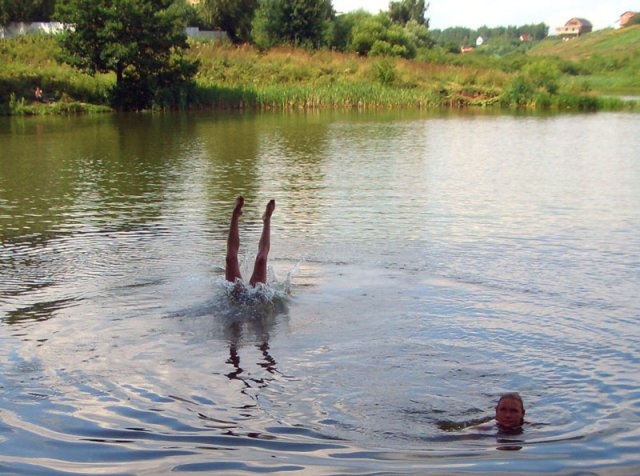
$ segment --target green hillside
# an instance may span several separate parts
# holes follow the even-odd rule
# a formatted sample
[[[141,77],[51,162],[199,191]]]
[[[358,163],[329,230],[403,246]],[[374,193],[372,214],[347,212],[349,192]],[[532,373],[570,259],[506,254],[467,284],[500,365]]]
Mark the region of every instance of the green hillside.
[[[528,54],[534,58],[551,58],[560,64],[560,69],[565,76],[564,80],[565,84],[572,82],[582,82],[587,89],[601,95],[612,94],[627,94],[635,96],[640,95],[640,25],[615,30],[609,29],[593,32],[578,38],[567,41],[553,38],[546,39],[532,48]]]
[[[640,52],[640,25],[615,30],[609,29],[596,31],[572,40],[566,41],[555,38],[548,38],[532,48],[529,54],[539,56],[556,56],[566,60],[575,61],[581,61],[588,60],[595,55],[600,55],[618,59],[637,57]]]

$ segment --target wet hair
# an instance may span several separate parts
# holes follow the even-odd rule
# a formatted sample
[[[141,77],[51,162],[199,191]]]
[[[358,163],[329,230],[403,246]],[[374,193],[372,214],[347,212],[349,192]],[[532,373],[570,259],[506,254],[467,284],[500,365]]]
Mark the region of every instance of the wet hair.
[[[523,411],[524,411],[524,405],[523,400],[519,393],[515,392],[509,392],[511,393],[506,393],[500,396],[499,401],[498,399],[497,405],[499,405],[503,400],[507,399],[511,399],[515,400],[519,402]]]
[[[506,393],[501,395],[496,405],[496,409],[500,404],[503,400],[507,400],[509,399],[518,401],[520,404],[524,416],[525,410],[523,400],[519,393],[515,392],[509,392],[511,393]],[[524,417],[521,422],[522,423],[524,423]]]

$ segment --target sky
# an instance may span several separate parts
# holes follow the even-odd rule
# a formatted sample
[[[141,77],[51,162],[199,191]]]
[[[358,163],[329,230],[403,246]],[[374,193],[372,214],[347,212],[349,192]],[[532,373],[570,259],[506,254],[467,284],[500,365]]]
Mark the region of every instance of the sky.
[[[620,15],[626,11],[640,11],[640,1],[636,0],[492,0],[485,1],[470,0],[427,0],[430,4],[426,15],[430,20],[430,29],[442,29],[455,26],[460,26],[476,29],[481,26],[501,26],[546,23],[550,28],[549,33],[554,35],[556,27],[560,27],[573,17],[585,18],[591,22],[595,30],[610,27],[615,27]],[[347,13],[361,8],[374,13],[388,9],[389,0],[331,0],[336,12]]]

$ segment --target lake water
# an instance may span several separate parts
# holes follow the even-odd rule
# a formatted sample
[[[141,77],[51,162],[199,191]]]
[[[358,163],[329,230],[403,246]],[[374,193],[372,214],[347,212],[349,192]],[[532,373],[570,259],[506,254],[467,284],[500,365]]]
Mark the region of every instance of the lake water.
[[[438,474],[487,473],[639,474],[640,464],[640,114],[537,115],[373,113],[142,115],[0,120],[0,472],[32,474],[147,474],[196,472],[322,474]],[[259,240],[262,212],[269,198],[278,201],[272,224],[270,302],[240,305],[226,298],[223,274],[226,238],[234,198],[241,193],[247,201],[240,225],[244,273],[248,273]],[[528,422],[521,435],[506,436],[468,426],[491,417],[498,395],[513,390],[524,395]]]

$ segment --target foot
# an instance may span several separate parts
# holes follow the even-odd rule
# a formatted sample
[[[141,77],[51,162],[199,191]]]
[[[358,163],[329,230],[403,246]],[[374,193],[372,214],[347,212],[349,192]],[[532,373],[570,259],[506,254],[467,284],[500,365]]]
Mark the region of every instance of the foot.
[[[270,220],[271,216],[275,209],[275,200],[270,200],[267,205],[264,213],[262,217],[262,221]]]
[[[238,196],[236,199],[234,208],[233,213],[233,215],[237,217],[238,216],[242,215],[242,208],[244,204],[244,199],[242,196]]]

